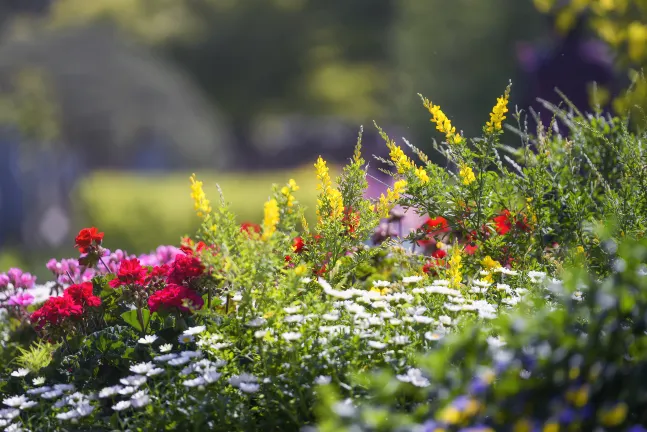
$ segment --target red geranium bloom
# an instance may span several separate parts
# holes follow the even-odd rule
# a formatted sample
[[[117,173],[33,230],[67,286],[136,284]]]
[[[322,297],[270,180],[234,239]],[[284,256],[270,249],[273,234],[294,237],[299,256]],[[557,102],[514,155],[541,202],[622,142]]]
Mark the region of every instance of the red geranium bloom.
[[[305,244],[301,236],[294,238],[292,247],[295,253],[300,253],[304,250]]]
[[[259,234],[261,231],[261,226],[257,224],[249,222],[243,222],[240,226],[240,231],[243,232],[248,233],[246,234],[251,235],[253,233]]]
[[[167,279],[167,283],[180,285],[186,282],[187,283],[203,274],[205,267],[197,257],[179,254],[175,257],[175,261],[171,265]]]
[[[71,285],[65,290],[63,295],[68,297],[72,299],[74,303],[83,307],[97,307],[101,305],[101,299],[93,294],[93,284],[90,282],[84,282],[80,284]]]
[[[66,318],[82,316],[83,310],[81,305],[75,303],[71,296],[62,296],[58,297],[51,297],[37,310],[31,314],[30,318],[38,331],[48,325],[53,326],[60,325]]]
[[[155,312],[161,307],[168,309],[176,308],[181,311],[185,312],[189,312],[193,310],[198,310],[202,308],[204,301],[201,296],[191,289],[187,287],[174,284],[169,284],[165,288],[154,293],[149,297],[148,302],[149,308],[151,312]]]
[[[444,217],[440,216],[434,218],[429,218],[419,227],[425,232],[425,238],[418,241],[418,245],[425,247],[435,242],[435,237],[442,234],[450,231],[449,223]]]
[[[78,248],[81,253],[87,253],[94,247],[100,245],[102,241],[104,236],[104,232],[98,232],[96,227],[82,229],[75,238],[75,247]]]
[[[140,261],[136,258],[129,260],[125,259],[121,260],[119,269],[116,278],[110,281],[110,286],[114,288],[121,286],[130,285],[132,284],[143,285],[147,274],[147,270],[141,266]]]

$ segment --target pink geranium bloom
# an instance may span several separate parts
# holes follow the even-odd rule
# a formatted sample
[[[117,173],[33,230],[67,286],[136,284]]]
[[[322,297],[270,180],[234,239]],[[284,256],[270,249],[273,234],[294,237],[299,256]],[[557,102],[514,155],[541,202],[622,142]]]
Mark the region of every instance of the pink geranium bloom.
[[[24,307],[28,306],[32,304],[34,300],[34,296],[28,293],[22,293],[11,296],[8,302],[8,305],[13,306],[19,306]]]

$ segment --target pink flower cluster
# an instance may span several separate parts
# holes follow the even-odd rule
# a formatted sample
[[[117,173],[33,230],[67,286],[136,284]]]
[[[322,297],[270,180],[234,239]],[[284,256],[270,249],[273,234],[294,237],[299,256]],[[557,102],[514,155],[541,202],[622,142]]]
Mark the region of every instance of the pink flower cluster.
[[[11,308],[23,309],[33,303],[34,299],[33,295],[25,291],[32,289],[36,281],[36,277],[17,268],[11,268],[5,273],[0,273],[0,308],[10,309]],[[16,312],[20,313],[20,309]]]

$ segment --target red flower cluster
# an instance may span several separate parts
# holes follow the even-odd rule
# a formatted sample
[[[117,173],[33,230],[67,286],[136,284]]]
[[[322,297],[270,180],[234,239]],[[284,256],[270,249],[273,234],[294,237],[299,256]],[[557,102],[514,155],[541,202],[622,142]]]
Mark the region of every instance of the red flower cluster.
[[[78,248],[81,253],[89,253],[92,249],[96,248],[101,245],[104,235],[104,233],[98,231],[96,227],[82,229],[75,238],[75,247]]]
[[[188,255],[193,255],[202,251],[208,248],[206,244],[202,241],[200,241],[196,244],[190,237],[183,238],[180,246],[180,250]]]
[[[257,224],[249,222],[243,222],[240,226],[240,231],[243,232],[248,233],[246,234],[251,235],[253,233],[259,234],[261,231],[261,226]]]
[[[527,217],[523,216],[521,218],[513,216],[510,211],[505,208],[499,215],[493,218],[497,232],[498,234],[503,235],[507,234],[514,227],[515,227],[524,232],[530,232],[530,227],[528,224]]]
[[[181,285],[201,276],[206,268],[197,257],[186,255],[180,255],[182,254],[176,256],[174,261],[171,266],[167,278],[167,282],[170,284],[174,284]]]
[[[64,291],[63,296],[57,297],[51,297],[37,310],[31,314],[30,319],[34,323],[37,330],[41,330],[46,326],[58,326],[68,319],[81,317],[87,307],[97,307],[101,305],[101,299],[93,294],[93,287],[91,282],[84,283],[70,286]]]
[[[420,228],[424,230],[425,234],[424,238],[418,241],[418,246],[425,247],[435,244],[437,236],[450,231],[449,223],[444,217],[440,216],[434,218],[429,218],[424,222]]]
[[[201,309],[204,303],[203,299],[194,291],[187,287],[174,284],[168,284],[165,288],[154,293],[148,298],[148,304],[151,312],[156,312],[159,308],[171,309],[176,308],[180,311],[188,311]]]
[[[124,259],[120,262],[120,266],[116,278],[110,281],[110,286],[114,288],[130,285],[144,285],[146,282],[147,270],[141,266],[140,261],[136,258],[131,259]]]
[[[292,246],[294,252],[297,253],[301,253],[305,248],[305,243],[302,237],[298,237],[294,238]]]
[[[355,211],[352,207],[345,207],[343,213],[342,223],[345,228],[348,234],[354,234],[359,227],[361,215],[359,211]]]

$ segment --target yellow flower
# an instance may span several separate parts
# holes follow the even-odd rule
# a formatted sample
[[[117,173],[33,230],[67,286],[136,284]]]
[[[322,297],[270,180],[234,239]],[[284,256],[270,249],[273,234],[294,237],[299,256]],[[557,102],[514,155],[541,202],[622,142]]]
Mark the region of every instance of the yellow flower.
[[[276,199],[271,199],[265,203],[264,207],[264,211],[263,232],[262,239],[265,240],[269,239],[274,233],[280,217],[279,212],[278,204]]]
[[[453,248],[451,257],[449,263],[449,268],[448,275],[450,282],[450,286],[457,289],[462,281],[462,275],[461,271],[462,265],[461,261],[462,261],[461,251],[456,244]]]
[[[508,111],[507,107],[509,98],[510,89],[510,85],[508,85],[503,96],[498,98],[495,106],[494,106],[490,115],[490,120],[486,124],[486,131],[488,134],[492,134],[501,130],[503,121],[506,117],[505,115]]]
[[[397,180],[393,186],[393,191],[389,188],[386,195],[381,194],[377,207],[378,214],[383,218],[388,217],[389,212],[393,207],[395,202],[400,198],[401,194],[405,191],[407,183],[405,180]]]
[[[196,211],[198,216],[203,218],[212,211],[209,200],[207,199],[205,194],[203,190],[203,184],[201,181],[197,181],[194,173],[190,178],[191,184],[191,197],[194,202],[194,208]]]
[[[413,162],[404,154],[403,150],[392,141],[388,141],[387,146],[390,151],[390,158],[394,163],[399,174],[403,174],[414,166]]]
[[[425,168],[416,168],[415,170],[415,174],[422,184],[427,184],[430,180],[427,173],[424,169]]]
[[[476,179],[475,175],[472,169],[463,163],[460,168],[459,174],[463,184],[468,185],[475,181]]]
[[[452,126],[451,122],[443,112],[440,107],[431,103],[432,102],[424,98],[423,104],[428,110],[432,116],[430,120],[431,122],[436,124],[436,129],[445,135],[447,142],[451,144],[457,144],[462,141],[462,137],[456,131],[455,127]]]
[[[294,269],[295,275],[300,276],[301,276],[305,275],[308,269],[306,265],[302,264],[301,264]]]
[[[383,296],[388,294],[391,290],[387,287],[380,288],[378,287],[373,287],[369,290],[372,292],[374,292],[378,293]]]
[[[627,30],[628,50],[629,57],[635,62],[638,62],[642,60],[645,54],[647,46],[646,47],[647,39],[647,25],[641,23],[635,20],[634,22],[630,23]]]
[[[483,259],[481,263],[485,269],[490,270],[502,267],[502,265],[497,261],[493,259],[488,255]]]
[[[542,430],[542,432],[558,432],[560,431],[560,427],[559,423],[552,421],[550,422],[545,424]]]
[[[519,419],[521,420],[517,421],[513,427],[513,432],[531,432],[532,430],[532,424],[526,419]]]
[[[317,177],[320,182],[317,186],[317,190],[321,191],[325,193],[331,188],[331,181],[328,168],[325,162],[320,156],[315,164]]]
[[[328,198],[330,203],[331,209],[331,217],[334,219],[339,219],[342,217],[344,208],[342,195],[340,191],[336,189],[330,189],[328,194]]]
[[[281,194],[283,194],[287,199],[287,206],[289,207],[293,207],[294,197],[291,193],[298,190],[299,188],[296,183],[294,179],[290,179],[287,186],[282,187],[281,190]]]
[[[603,425],[609,427],[614,427],[619,425],[623,423],[627,416],[628,408],[625,403],[619,403],[614,407],[610,409],[606,410],[600,414],[600,420]]]
[[[576,250],[578,254],[584,254],[584,250],[585,251],[583,246],[580,245],[576,247]]]

